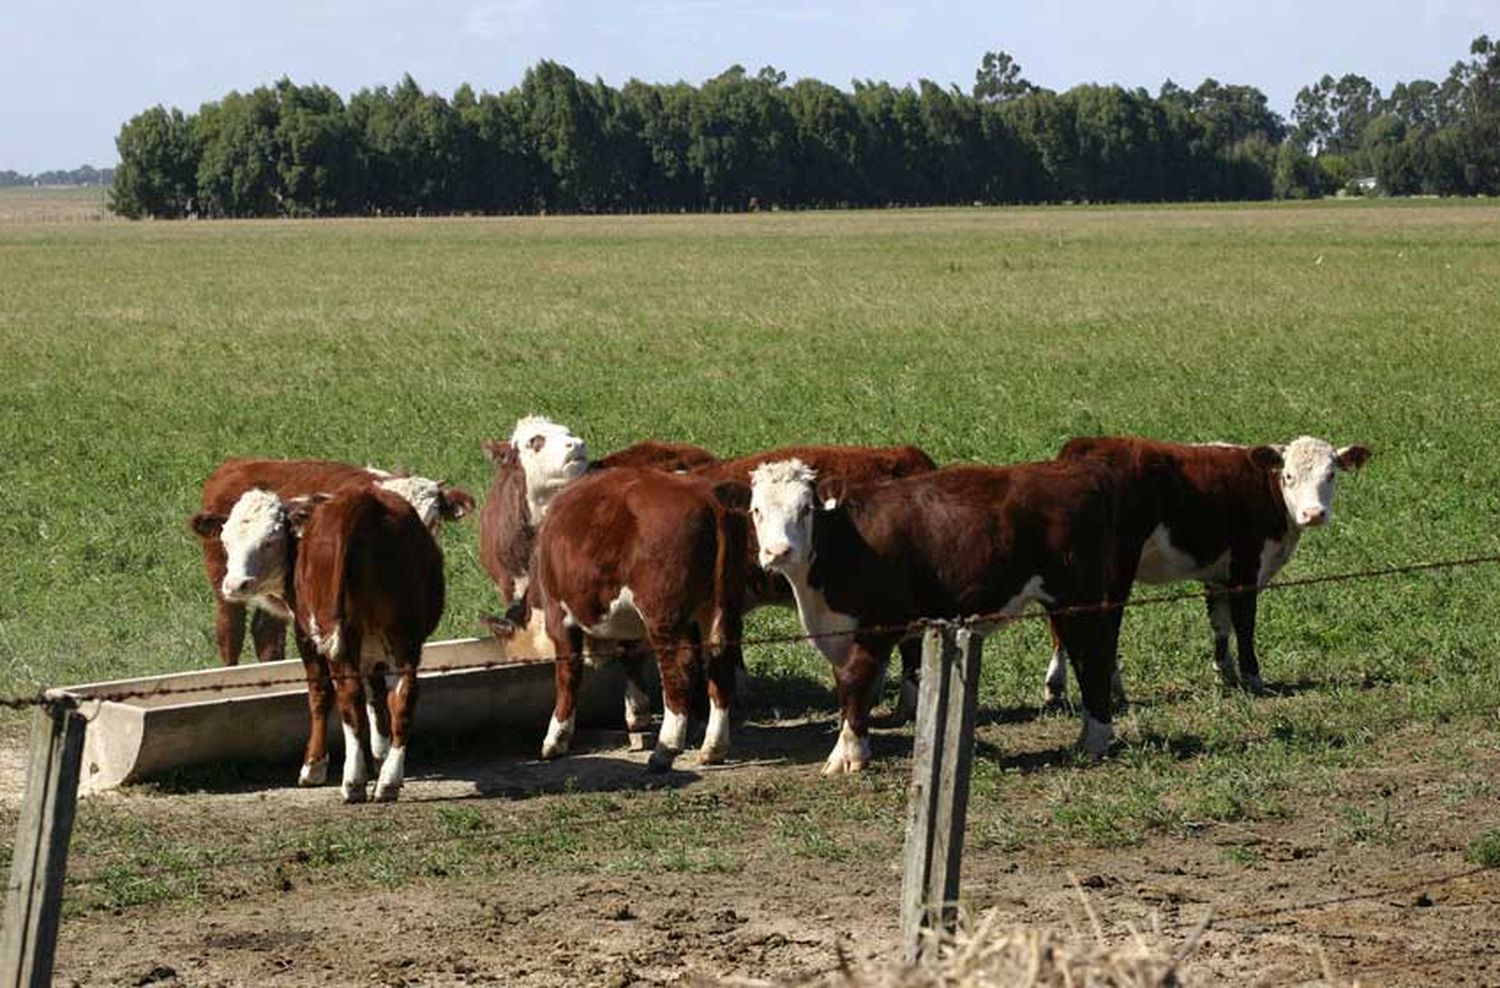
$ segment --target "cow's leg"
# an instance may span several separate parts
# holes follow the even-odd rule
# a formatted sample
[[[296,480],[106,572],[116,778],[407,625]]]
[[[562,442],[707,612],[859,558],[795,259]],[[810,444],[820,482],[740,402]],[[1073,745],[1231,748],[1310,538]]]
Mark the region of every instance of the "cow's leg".
[[[856,640],[850,647],[836,674],[841,720],[839,737],[822,770],[824,775],[861,771],[869,762],[871,755],[869,736],[869,713],[877,698],[888,658],[888,649],[875,649]]]
[[[358,803],[367,800],[366,786],[369,780],[369,726],[366,713],[363,680],[357,665],[360,644],[358,631],[346,625],[343,630],[345,646],[344,655],[357,657],[353,664],[336,658],[330,662],[344,735],[344,767],[340,790],[344,803]]]
[[[420,645],[398,659],[400,668],[394,689],[389,693],[389,748],[382,764],[374,795],[376,801],[392,801],[396,799],[403,784],[405,752],[414,716],[418,692],[417,668],[421,652]],[[385,686],[383,674],[380,681]]]
[[[1055,618],[1049,618],[1049,630],[1054,646],[1045,679],[1044,707],[1051,709],[1060,708],[1067,706],[1068,654],[1058,630]]]
[[[922,640],[914,637],[905,639],[899,643],[898,648],[901,659],[901,674],[898,686],[899,691],[896,707],[882,723],[883,726],[900,726],[914,720],[920,686],[919,682],[921,662]]]
[[[1107,751],[1114,737],[1112,699],[1112,691],[1118,630],[1118,615],[1100,614],[1075,614],[1055,619],[1055,623],[1063,645],[1072,662],[1074,674],[1078,680],[1083,710],[1079,747],[1092,758],[1101,758]]]
[[[1216,587],[1207,586],[1207,608],[1214,635],[1213,663],[1222,683],[1225,688],[1233,688],[1239,684],[1230,649],[1230,636],[1233,629],[1230,599]]]
[[[299,631],[295,634],[298,650],[303,662],[308,691],[310,718],[310,731],[302,766],[299,773],[298,784],[302,786],[322,785],[326,781],[328,764],[327,741],[327,717],[333,701],[333,686],[327,662],[316,650],[310,639]]]
[[[258,661],[263,662],[283,661],[285,653],[286,622],[256,607],[250,618],[250,629]]]
[[[704,646],[700,649],[704,654],[709,704],[709,716],[700,758],[704,764],[718,764],[726,758],[730,745],[730,729],[732,712],[739,700],[736,694],[737,671],[743,668],[743,656],[736,632],[735,639],[718,648]]]
[[[390,750],[392,733],[392,707],[388,698],[387,674],[383,664],[367,675],[367,714],[370,730],[371,754],[376,762],[382,761]]]
[[[554,709],[541,750],[542,759],[553,759],[568,752],[575,726],[577,691],[583,668],[583,634],[579,628],[565,626],[560,606],[549,603],[546,618],[547,630],[555,651],[555,700]]]
[[[663,719],[655,747],[648,761],[648,770],[663,771],[670,769],[676,756],[685,748],[693,694],[693,676],[696,659],[697,642],[693,635],[662,629],[651,629],[650,641],[657,658],[663,697]]]
[[[645,684],[645,664],[649,658],[648,649],[641,643],[629,643],[619,658],[625,677],[624,710],[627,731],[638,732],[649,729],[652,719],[651,700]]]
[[[224,600],[216,595],[216,612],[215,633],[216,643],[222,664],[226,666],[234,666],[238,664],[241,652],[246,623],[246,606],[242,603]]]
[[[1264,692],[1265,687],[1261,677],[1255,647],[1255,631],[1258,601],[1258,592],[1253,589],[1233,595],[1230,602],[1231,617],[1236,639],[1240,683],[1245,688],[1256,693]]]

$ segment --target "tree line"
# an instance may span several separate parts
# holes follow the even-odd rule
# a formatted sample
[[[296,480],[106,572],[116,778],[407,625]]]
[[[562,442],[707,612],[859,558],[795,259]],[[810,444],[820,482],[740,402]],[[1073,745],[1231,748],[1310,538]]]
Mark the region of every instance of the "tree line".
[[[97,169],[89,165],[84,165],[72,170],[49,170],[32,175],[9,170],[0,170],[0,187],[43,186],[107,186],[113,181],[113,168]]]
[[[1273,111],[1259,89],[1207,79],[1191,91],[1168,80],[1157,93],[1089,83],[1059,93],[1031,84],[1004,51],[984,55],[969,93],[923,80],[914,86],[856,80],[849,91],[766,68],[752,74],[737,65],[698,86],[630,81],[617,89],[550,61],[539,62],[511,91],[478,93],[466,84],[449,97],[424,91],[408,74],[397,86],[361,90],[346,101],[328,87],[285,80],[204,104],[195,115],[157,105],[123,124],[110,206],[126,217],[218,217],[741,210],[760,207],[823,207],[995,203],[1238,200],[1321,196],[1373,176],[1386,193],[1500,194],[1500,45],[1482,36],[1442,83],[1420,80],[1398,84],[1387,97],[1363,76],[1325,77],[1299,92],[1290,122]]]

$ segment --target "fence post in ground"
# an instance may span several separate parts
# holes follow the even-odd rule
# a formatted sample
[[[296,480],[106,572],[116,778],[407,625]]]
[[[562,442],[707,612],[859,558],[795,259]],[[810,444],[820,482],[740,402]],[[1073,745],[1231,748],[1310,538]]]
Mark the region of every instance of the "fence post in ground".
[[[48,694],[49,703],[37,708],[33,728],[25,794],[14,840],[3,927],[0,931],[0,988],[29,988],[50,985],[57,938],[66,862],[75,809],[86,722],[74,699],[64,694]]]
[[[951,933],[955,922],[965,822],[971,772],[982,636],[968,628],[943,622],[930,625],[924,635],[919,697],[917,707],[901,905],[901,933],[903,962],[914,965],[933,938],[924,932],[932,927]]]

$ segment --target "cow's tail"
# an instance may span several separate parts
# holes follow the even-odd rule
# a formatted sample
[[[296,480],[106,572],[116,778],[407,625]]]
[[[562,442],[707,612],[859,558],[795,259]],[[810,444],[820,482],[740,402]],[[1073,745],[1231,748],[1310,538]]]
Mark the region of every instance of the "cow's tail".
[[[349,599],[354,586],[354,576],[357,554],[351,551],[351,547],[364,542],[375,518],[379,502],[372,496],[358,497],[347,527],[326,546],[326,572],[333,574],[336,584],[328,589],[330,631],[321,650],[330,660],[349,661],[348,649],[349,643],[345,625],[350,609]],[[351,657],[356,664],[361,657],[357,654]]]
[[[748,548],[747,516],[743,513],[720,507],[716,511],[717,542],[713,578],[712,614],[707,644],[712,651],[721,652],[728,648],[739,649],[742,631],[745,591],[745,564]]]

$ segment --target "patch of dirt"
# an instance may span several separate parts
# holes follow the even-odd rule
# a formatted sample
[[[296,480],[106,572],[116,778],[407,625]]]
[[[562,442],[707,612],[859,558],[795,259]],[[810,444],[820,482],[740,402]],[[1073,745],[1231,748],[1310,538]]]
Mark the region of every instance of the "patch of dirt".
[[[64,985],[641,985],[713,983],[722,978],[795,979],[837,971],[845,958],[856,967],[891,963],[897,952],[897,907],[901,876],[899,840],[860,846],[841,861],[795,856],[765,830],[747,829],[735,849],[741,867],[724,873],[512,873],[490,882],[423,878],[395,889],[334,887],[334,882],[299,882],[201,903],[182,902],[73,916],[63,923],[56,978]],[[1449,772],[1443,759],[1422,756],[1429,736],[1395,738],[1369,766],[1339,776],[1336,795],[1321,791],[1289,796],[1286,816],[1247,824],[1215,823],[1118,850],[1030,845],[1015,852],[975,846],[966,853],[963,892],[972,908],[996,908],[1005,922],[1091,933],[1091,908],[1118,939],[1134,925],[1182,943],[1211,911],[1213,920],[1183,972],[1187,984],[1262,985],[1335,981],[1365,985],[1500,984],[1500,871],[1477,869],[1463,858],[1468,839],[1500,821],[1492,795],[1463,805],[1445,799]],[[793,775],[810,788],[862,785],[858,780],[816,780],[817,767],[833,738],[822,722],[770,726],[737,734],[735,763],[646,777],[643,753],[625,751],[623,736],[604,736],[604,746],[556,763],[475,754],[422,764],[394,811],[417,813],[424,802],[514,800],[518,812],[558,805],[575,791],[672,786],[721,796],[722,813],[756,797],[758,788]],[[310,820],[333,822],[376,807],[339,807],[332,789],[257,791],[246,791],[96,796],[173,833],[236,818],[272,826]],[[1331,838],[1342,824],[1334,803],[1387,806],[1381,830],[1355,839]],[[910,737],[886,734],[877,739],[876,755],[902,773]],[[1466,772],[1496,778],[1500,756],[1493,745],[1473,748]]]

